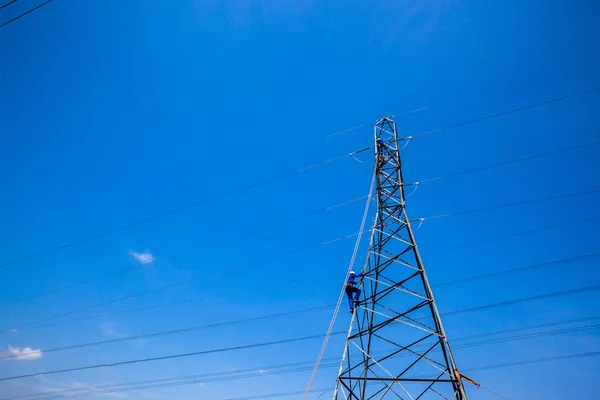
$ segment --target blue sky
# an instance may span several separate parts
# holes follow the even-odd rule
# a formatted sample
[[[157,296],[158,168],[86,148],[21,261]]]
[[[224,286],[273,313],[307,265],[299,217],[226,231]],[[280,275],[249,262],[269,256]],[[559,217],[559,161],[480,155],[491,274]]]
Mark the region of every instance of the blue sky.
[[[0,30],[0,183],[0,264],[371,145],[374,119],[396,113],[399,131],[408,135],[598,86],[600,82],[600,32],[597,23],[600,5],[591,1],[314,1],[92,1],[58,0]],[[186,300],[185,304],[46,327],[0,333],[0,348],[48,348],[240,319],[335,303],[354,243],[352,239],[230,272],[218,272],[357,232],[364,205],[362,201],[282,225],[279,221],[366,195],[373,170],[369,152],[358,161],[346,159],[77,246],[0,270],[0,302],[7,303],[123,268],[138,266],[127,273],[0,309],[3,329],[201,275],[203,280],[70,316],[64,320]],[[432,284],[598,251],[598,220],[453,250],[444,249],[547,226],[599,216],[597,194],[424,222],[416,235]],[[406,181],[417,180],[599,140],[598,93],[415,139],[403,152]],[[598,146],[425,184],[409,198],[409,216],[420,217],[600,188]],[[332,313],[325,311],[174,336],[45,354],[34,360],[0,360],[0,377],[325,333]],[[2,382],[0,388],[5,398],[30,393],[315,360],[321,341],[313,340],[274,347]],[[434,290],[441,312],[600,284],[596,258]],[[509,398],[590,399],[599,389],[600,358],[589,357],[471,373],[472,377]],[[449,340],[469,335],[596,315],[600,302],[596,291],[444,318]],[[600,350],[598,331],[585,331],[455,350],[456,363],[463,368]],[[303,389],[310,372],[98,396],[103,399],[223,398]],[[38,3],[22,0],[0,11],[1,22]],[[335,381],[336,367],[319,371],[314,387],[330,387]],[[344,338],[333,337],[325,357],[340,357]],[[155,261],[141,265],[131,254],[148,251]],[[470,398],[484,400],[498,397],[470,388]],[[347,328],[349,317],[343,308],[335,329]],[[326,135],[360,124],[368,126],[326,139]],[[271,223],[275,227],[243,237],[241,233]],[[404,112],[424,107],[428,109],[403,116]]]

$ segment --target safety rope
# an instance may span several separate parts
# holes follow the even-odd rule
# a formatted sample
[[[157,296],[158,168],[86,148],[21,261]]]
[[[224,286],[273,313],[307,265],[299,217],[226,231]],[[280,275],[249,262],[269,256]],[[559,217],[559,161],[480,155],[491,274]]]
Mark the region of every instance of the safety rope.
[[[341,291],[326,334],[309,380],[303,396],[303,400],[306,400],[309,394],[314,379],[319,368],[320,363],[323,356],[334,326],[345,292],[344,290],[345,286],[345,280]],[[354,266],[365,225],[376,179],[376,175],[373,174],[368,196],[363,215],[360,228],[346,275],[347,276]]]

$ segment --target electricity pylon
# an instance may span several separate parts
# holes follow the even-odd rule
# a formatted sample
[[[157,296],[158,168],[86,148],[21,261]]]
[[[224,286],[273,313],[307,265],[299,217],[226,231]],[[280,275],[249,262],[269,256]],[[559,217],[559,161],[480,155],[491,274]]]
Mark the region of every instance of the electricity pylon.
[[[334,394],[334,399],[372,399],[395,398],[411,400],[443,399],[454,400],[467,400],[461,378],[472,381],[458,373],[418,249],[405,206],[405,196],[398,136],[394,119],[382,118],[375,123],[375,161],[377,212],[369,246],[367,259],[363,271],[361,302],[353,314]]]

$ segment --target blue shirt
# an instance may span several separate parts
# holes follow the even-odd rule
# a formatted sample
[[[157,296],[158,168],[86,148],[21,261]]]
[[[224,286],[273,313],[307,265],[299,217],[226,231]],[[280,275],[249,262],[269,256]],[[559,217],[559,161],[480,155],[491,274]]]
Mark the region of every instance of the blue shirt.
[[[364,274],[360,273],[362,274],[350,274],[348,277],[347,281],[347,285],[353,285],[356,283],[355,280],[355,279],[360,278],[364,276]]]

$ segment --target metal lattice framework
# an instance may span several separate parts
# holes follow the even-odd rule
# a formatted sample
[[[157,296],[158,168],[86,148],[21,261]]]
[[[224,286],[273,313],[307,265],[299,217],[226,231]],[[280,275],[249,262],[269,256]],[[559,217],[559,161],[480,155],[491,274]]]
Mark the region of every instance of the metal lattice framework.
[[[395,122],[390,118],[382,118],[375,123],[375,149],[377,189],[377,210],[362,281],[362,302],[356,309],[352,318],[333,399],[373,399],[394,398],[415,400],[438,399],[466,400],[466,395],[451,352],[417,246],[405,207],[405,199],[398,137]]]

